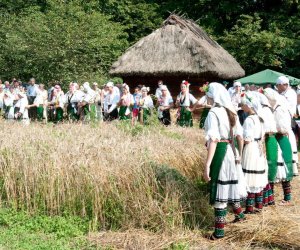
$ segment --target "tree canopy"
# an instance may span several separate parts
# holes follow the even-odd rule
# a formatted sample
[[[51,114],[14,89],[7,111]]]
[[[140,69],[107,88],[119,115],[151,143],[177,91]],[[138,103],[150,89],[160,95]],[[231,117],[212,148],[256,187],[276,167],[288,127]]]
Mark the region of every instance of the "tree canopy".
[[[196,21],[201,26],[228,51],[233,54],[248,74],[268,68],[287,73],[296,77],[300,78],[300,4],[298,0],[248,0],[244,1],[234,0],[188,0],[184,1],[176,0],[92,0],[88,1],[76,0],[3,0],[0,4],[0,52],[0,76],[3,80],[15,77],[27,80],[30,76],[34,76],[43,82],[55,81],[88,80],[102,80],[106,78],[109,67],[127,48],[142,37],[149,34],[161,25],[162,21],[172,12],[183,14]]]

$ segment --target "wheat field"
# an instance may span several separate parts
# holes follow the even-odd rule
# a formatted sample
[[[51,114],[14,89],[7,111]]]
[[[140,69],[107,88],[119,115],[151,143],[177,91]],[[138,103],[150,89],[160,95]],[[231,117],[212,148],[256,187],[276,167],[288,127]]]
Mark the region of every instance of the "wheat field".
[[[131,127],[129,123],[124,122],[92,124],[35,124],[25,127],[18,123],[9,123],[1,121],[0,126],[0,170],[1,206],[24,210],[31,214],[64,215],[78,215],[88,219],[90,224],[90,234],[88,238],[91,242],[114,249],[271,249],[300,249],[300,241],[299,178],[292,181],[294,202],[292,207],[267,207],[261,214],[248,216],[246,222],[241,224],[226,224],[226,238],[217,242],[209,242],[203,235],[212,229],[213,221],[213,209],[208,204],[207,187],[201,180],[206,151],[203,132],[197,128],[164,127],[158,124]],[[276,186],[277,202],[282,196],[280,186]],[[232,220],[234,215],[228,214],[228,221]]]

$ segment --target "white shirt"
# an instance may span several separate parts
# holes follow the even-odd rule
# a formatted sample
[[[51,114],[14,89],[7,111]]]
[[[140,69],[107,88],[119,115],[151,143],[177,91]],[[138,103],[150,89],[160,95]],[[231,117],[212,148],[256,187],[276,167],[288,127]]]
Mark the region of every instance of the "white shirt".
[[[264,121],[263,126],[265,133],[275,133],[277,132],[276,123],[274,115],[272,111],[269,107],[265,106],[263,106],[261,110],[260,108],[259,114],[263,119]]]
[[[153,101],[151,97],[149,96],[147,96],[141,99],[141,100],[143,104],[142,103],[142,108],[150,108],[150,109],[154,107]]]
[[[114,90],[113,93],[110,94],[110,93],[107,94],[104,99],[104,112],[110,113],[112,111],[116,108],[120,100],[120,97]],[[110,108],[108,107],[111,106]]]
[[[228,116],[226,111],[225,108],[221,107],[213,107],[209,112],[207,117],[205,121],[205,137],[206,141],[212,140],[213,141],[219,141],[222,139],[229,139],[230,137],[230,128]],[[233,128],[233,134],[234,136],[241,135],[242,131],[241,126],[238,119],[236,119],[236,124]]]
[[[278,106],[274,108],[274,116],[276,124],[277,130],[280,133],[284,133],[284,134],[289,132],[290,129],[291,131],[291,119],[289,111],[283,106]]]
[[[249,115],[244,122],[243,127],[243,136],[244,140],[250,142],[255,140],[256,139],[262,139],[262,138],[264,135],[263,126],[260,120],[259,119],[258,115]]]
[[[157,88],[155,94],[156,97],[159,98],[161,97],[162,93],[161,89],[159,88]]]
[[[191,103],[194,105],[196,102],[197,104],[197,99],[191,94],[190,93],[186,93],[185,98],[181,93],[177,96],[177,100],[180,106],[186,107],[190,107]]]
[[[283,95],[286,99],[288,103],[289,107],[289,111],[292,117],[296,114],[297,98],[297,94],[293,89],[289,87],[285,92],[281,93],[281,95]]]
[[[241,102],[241,93],[234,92],[233,94],[232,92],[231,99],[232,103],[236,111],[241,110],[241,107],[240,109],[239,105]]]

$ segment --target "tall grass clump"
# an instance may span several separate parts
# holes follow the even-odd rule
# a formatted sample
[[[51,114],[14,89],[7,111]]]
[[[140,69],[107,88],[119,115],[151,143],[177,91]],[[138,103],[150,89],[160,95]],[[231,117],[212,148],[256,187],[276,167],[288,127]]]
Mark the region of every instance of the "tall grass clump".
[[[204,193],[196,184],[196,180],[200,180],[203,167],[203,160],[205,156],[205,149],[201,142],[202,134],[198,129],[166,128],[159,125],[141,127],[137,126],[132,128],[127,123],[114,123],[108,124],[102,123],[97,126],[74,124],[48,125],[32,124],[28,127],[2,122],[0,126],[0,185],[2,206],[6,206],[27,211],[32,214],[39,213],[51,215],[61,215],[65,214],[76,215],[89,218],[92,229],[116,229],[143,228],[155,231],[166,231],[181,227],[193,228],[206,225],[211,217],[211,213]]]

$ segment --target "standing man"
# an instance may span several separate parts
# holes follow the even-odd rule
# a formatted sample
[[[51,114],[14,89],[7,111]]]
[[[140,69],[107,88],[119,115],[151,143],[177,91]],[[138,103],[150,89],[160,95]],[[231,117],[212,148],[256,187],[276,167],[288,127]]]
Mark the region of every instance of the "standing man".
[[[37,95],[38,85],[36,83],[34,78],[32,78],[29,80],[29,84],[27,88],[27,92],[28,104],[31,105],[33,104],[35,99]],[[32,106],[28,111],[29,115],[29,117],[31,120],[35,120],[37,117],[37,108],[36,106]]]
[[[290,87],[289,83],[289,79],[285,76],[281,76],[277,79],[276,84],[276,86],[279,94],[285,97],[286,101],[287,107],[289,111],[291,118],[292,119],[296,116],[297,99],[297,95],[295,91]],[[289,138],[291,145],[293,153],[293,171],[294,175],[299,175],[298,172],[298,160],[297,145],[295,135],[291,129],[289,133]],[[295,126],[295,122],[292,120],[292,127],[293,129]]]

